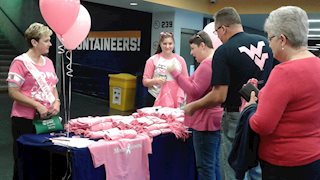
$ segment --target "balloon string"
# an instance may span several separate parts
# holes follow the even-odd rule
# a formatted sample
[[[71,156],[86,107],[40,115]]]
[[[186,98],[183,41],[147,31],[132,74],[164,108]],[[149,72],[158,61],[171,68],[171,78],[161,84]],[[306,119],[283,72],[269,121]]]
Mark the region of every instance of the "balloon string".
[[[72,72],[73,72],[72,67],[72,51],[65,51],[63,45],[59,45],[61,46],[58,46],[58,54],[61,54],[62,60],[62,87],[64,103],[64,107],[65,123],[69,126],[67,126],[67,137],[69,137],[70,129],[69,125],[69,121],[71,116],[70,114],[71,106],[71,78],[73,77]],[[66,98],[66,79],[65,75],[67,75],[69,77],[68,90],[68,98]],[[63,55],[64,53],[66,57],[69,61],[69,62],[66,66],[67,71],[65,74],[65,68],[64,55]]]
[[[64,46],[63,45],[59,45],[58,48],[58,54],[64,54],[65,52]]]
[[[64,56],[65,50],[63,45],[59,45],[61,46],[58,46],[58,54],[61,54],[62,72],[62,86],[63,100],[64,114],[65,124],[68,124],[68,118],[69,120],[68,116],[67,111],[68,113],[67,104],[66,92],[66,88],[65,84],[66,86],[65,73],[65,67]],[[67,126],[67,137],[69,137],[69,126]]]
[[[70,50],[66,52],[66,56],[69,61],[69,63],[66,67],[68,71],[66,73],[67,76],[69,76],[68,97],[69,101],[68,106],[68,111],[67,122],[69,122],[70,118],[71,102],[71,88],[72,90],[71,85],[72,85],[71,82],[72,76],[73,78],[72,71],[73,73],[72,66],[72,51]],[[68,128],[67,135],[69,138],[69,132],[70,132]]]
[[[66,56],[69,61],[69,63],[66,67],[68,71],[67,73],[66,71],[66,75],[70,77],[69,78],[73,77],[72,72],[73,72],[72,67],[72,51],[70,50],[68,51],[66,51]]]

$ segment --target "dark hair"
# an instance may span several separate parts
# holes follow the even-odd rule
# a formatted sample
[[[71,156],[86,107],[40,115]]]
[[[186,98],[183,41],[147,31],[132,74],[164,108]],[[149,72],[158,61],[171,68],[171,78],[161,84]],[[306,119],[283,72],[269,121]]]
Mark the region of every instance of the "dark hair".
[[[212,42],[208,34],[207,33],[203,31],[199,31],[199,32],[192,36],[189,41],[189,44],[196,44],[198,46],[203,42],[207,47],[212,48],[213,48]]]
[[[168,38],[172,38],[174,42],[174,40],[173,33],[171,32],[162,32],[161,31],[160,36],[157,49],[155,53],[156,54],[158,54],[162,52],[161,46],[160,45],[164,40],[164,39]],[[173,48],[173,53],[175,53],[175,51]]]

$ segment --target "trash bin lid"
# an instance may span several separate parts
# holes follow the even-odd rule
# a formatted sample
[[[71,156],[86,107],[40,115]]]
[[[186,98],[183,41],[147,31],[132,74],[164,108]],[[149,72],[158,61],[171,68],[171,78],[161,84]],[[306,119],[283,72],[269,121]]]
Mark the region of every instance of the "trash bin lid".
[[[129,74],[125,73],[121,73],[119,74],[109,74],[109,86],[117,87],[128,88],[136,88],[136,76]]]
[[[111,78],[115,78],[121,80],[136,80],[136,76],[126,73],[121,73],[117,74],[110,74],[108,75],[110,79]]]

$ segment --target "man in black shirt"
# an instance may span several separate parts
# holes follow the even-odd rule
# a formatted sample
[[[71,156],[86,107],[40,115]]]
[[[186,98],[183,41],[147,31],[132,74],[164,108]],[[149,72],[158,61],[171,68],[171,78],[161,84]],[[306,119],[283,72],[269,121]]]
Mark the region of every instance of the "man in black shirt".
[[[247,83],[249,79],[253,78],[258,79],[261,86],[263,86],[269,75],[273,66],[273,56],[267,39],[263,36],[245,33],[242,26],[240,16],[234,8],[230,7],[225,7],[217,12],[215,16],[215,32],[223,43],[214,53],[212,67],[212,83],[213,89],[203,98],[186,105],[184,109],[187,115],[192,115],[196,110],[222,104],[224,110],[224,114],[221,123],[221,159],[222,176],[226,180],[231,180],[236,179],[233,169],[229,165],[227,160],[231,149],[239,119],[240,114],[239,111],[241,104],[241,98],[239,92],[243,85]]]

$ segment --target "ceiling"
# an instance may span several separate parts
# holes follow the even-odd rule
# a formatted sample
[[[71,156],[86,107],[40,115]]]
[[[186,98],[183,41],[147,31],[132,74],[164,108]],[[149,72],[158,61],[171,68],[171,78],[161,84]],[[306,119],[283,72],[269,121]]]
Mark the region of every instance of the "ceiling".
[[[89,2],[90,2],[107,5],[124,8],[134,10],[152,13],[159,12],[174,12],[177,10],[181,10],[181,9],[154,3],[144,0],[83,0]],[[316,36],[309,37],[309,42],[310,48],[315,48],[314,52],[315,51],[319,51],[320,45],[320,13],[314,13],[312,10],[312,13],[308,13],[309,19],[318,19],[318,22],[310,22],[310,29],[314,29],[318,31],[311,31],[310,30],[309,35],[315,34]],[[241,16],[243,25],[260,30],[263,30],[263,25],[265,20],[267,16],[267,14],[240,14]],[[207,17],[212,17],[212,14],[206,13],[206,12],[202,14]],[[135,2],[139,4],[136,6],[132,6],[131,7],[130,2]],[[178,1],[180,0],[175,0]]]
[[[162,5],[149,2],[142,0],[84,0],[84,1],[97,3],[99,4],[103,4],[118,7],[129,9],[146,12],[152,13],[155,12],[173,12],[177,9],[176,8]],[[132,6],[131,7],[130,2],[135,2],[139,4],[136,6]]]

